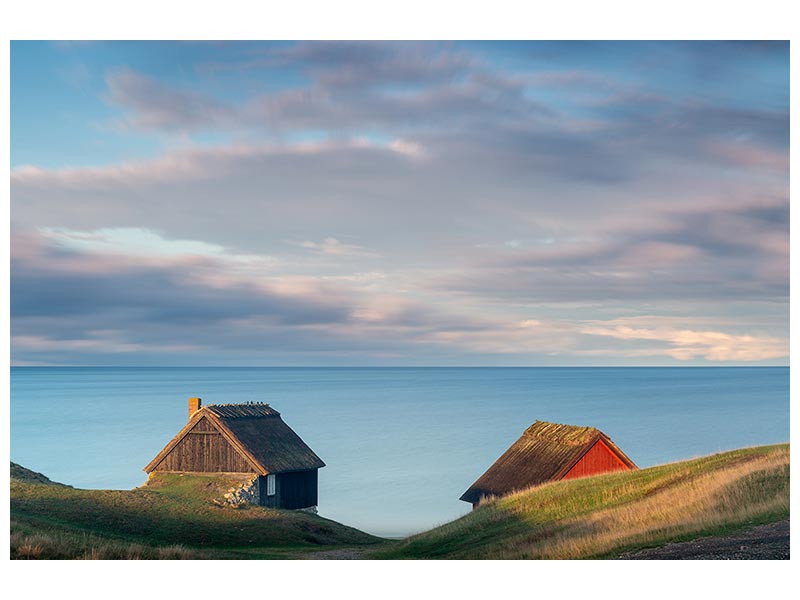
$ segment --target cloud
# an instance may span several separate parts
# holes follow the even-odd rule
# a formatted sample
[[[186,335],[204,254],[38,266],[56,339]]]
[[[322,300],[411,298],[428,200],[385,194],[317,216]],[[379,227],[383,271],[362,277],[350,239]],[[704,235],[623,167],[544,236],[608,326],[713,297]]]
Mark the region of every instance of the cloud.
[[[11,274],[12,349],[16,361],[30,363],[104,364],[120,360],[138,364],[168,361],[176,357],[193,364],[261,364],[272,361],[284,364],[321,360],[398,361],[415,364],[430,359],[441,364],[499,360],[513,362],[531,360],[562,364],[584,357],[722,361],[742,363],[781,359],[788,355],[788,341],[774,335],[735,332],[743,324],[712,318],[639,317],[586,320],[536,315],[536,310],[475,311],[475,307],[445,296],[423,298],[417,294],[404,295],[374,282],[387,282],[383,273],[346,277],[305,277],[245,270],[231,272],[228,253],[184,254],[188,240],[181,241],[180,252],[150,231],[147,235],[167,251],[155,262],[151,253],[108,252],[104,245],[117,234],[107,232],[100,245],[74,246],[73,241],[102,239],[94,232],[69,232],[69,243],[51,234],[14,234]]]
[[[355,88],[374,87],[389,83],[415,85],[456,81],[478,65],[478,60],[466,52],[445,44],[425,42],[339,42],[321,41],[317,42],[301,42],[288,47],[274,50],[271,54],[272,63],[292,64],[308,71],[322,86],[334,88]]]
[[[789,171],[789,154],[783,149],[777,150],[753,145],[734,140],[711,140],[705,144],[708,155],[715,157],[721,162],[748,169],[766,169],[784,173]]]
[[[527,319],[519,323],[519,327],[528,328],[537,327],[541,325],[541,321],[534,319]]]
[[[668,320],[664,320],[650,319],[650,327],[639,327],[628,325],[624,318],[615,322],[586,325],[581,331],[584,335],[605,336],[621,340],[644,340],[664,343],[667,347],[654,347],[643,349],[615,351],[640,356],[665,355],[680,361],[687,361],[700,357],[715,362],[726,361],[752,362],[789,357],[789,340],[769,336],[733,335],[719,331],[700,331],[670,327]],[[612,355],[615,350],[602,350]],[[643,319],[639,318],[636,322],[641,323]]]
[[[36,261],[25,263],[26,243],[14,239],[14,335],[70,340],[91,339],[93,329],[120,331],[118,344],[174,344],[176,339],[193,347],[218,347],[221,356],[263,360],[279,341],[287,356],[371,357],[383,352],[467,365],[471,357],[504,357],[504,361],[564,364],[584,357],[626,357],[632,360],[678,359],[679,349],[655,352],[632,339],[599,346],[573,325],[599,309],[624,313],[641,306],[710,315],[739,313],[742,332],[701,324],[687,329],[747,336],[755,317],[772,319],[770,338],[780,338],[788,292],[788,202],[785,196],[734,182],[737,195],[715,193],[707,197],[670,188],[644,200],[629,183],[615,186],[607,205],[599,188],[553,189],[534,172],[520,171],[478,145],[446,152],[436,143],[423,162],[393,150],[390,143],[339,140],[321,143],[230,147],[175,151],[157,159],[109,167],[59,170],[19,169],[12,172],[12,228],[22,231],[35,227],[46,239]],[[20,349],[19,359],[57,362],[59,355]],[[712,360],[706,350],[692,353],[694,360]],[[410,306],[397,302],[397,296],[417,299]],[[64,308],[50,306],[53,298],[64,298]],[[523,321],[540,321],[538,327],[519,327]],[[549,303],[545,316],[534,307]],[[378,269],[380,278],[362,276]]]
[[[166,253],[153,260],[143,260],[141,255],[118,255],[98,252],[98,247],[77,249],[54,244],[47,239],[30,236],[20,241],[18,234],[12,242],[15,248],[22,246],[21,251],[15,251],[12,261],[12,315],[19,324],[28,317],[81,317],[89,328],[118,329],[115,322],[129,318],[151,324],[182,324],[218,322],[233,318],[258,317],[278,324],[313,324],[347,319],[349,312],[341,297],[320,285],[309,292],[297,293],[277,282],[264,281],[256,277],[231,273],[229,266],[236,258]]]
[[[750,167],[786,171],[787,165],[780,160],[780,156],[788,156],[789,140],[789,105],[781,109],[736,108],[704,99],[688,99],[670,98],[659,95],[625,92],[595,103],[592,110],[595,119],[606,124],[600,132],[609,147],[615,149],[625,145],[628,153],[641,152],[652,158],[667,156],[685,160],[700,160],[707,163],[717,162],[733,167],[742,166],[742,156],[749,156]],[[761,157],[758,161],[752,162],[755,156]]]
[[[380,256],[362,247],[357,245],[343,243],[335,238],[329,237],[319,242],[309,241],[305,241],[298,243],[301,247],[313,250],[324,254],[336,256],[366,256],[373,257]]]
[[[271,139],[309,133],[356,137],[373,135],[402,139],[409,136],[428,150],[438,144],[444,152],[462,146],[491,147],[520,167],[567,178],[577,177],[598,182],[616,182],[632,178],[643,169],[672,169],[672,161],[691,165],[697,162],[786,173],[788,166],[788,102],[785,107],[759,108],[727,104],[718,94],[669,94],[645,69],[632,78],[584,69],[499,68],[478,54],[452,44],[393,42],[304,42],[288,45],[270,45],[217,65],[197,67],[201,73],[218,68],[255,69],[254,78],[262,77],[260,69],[288,69],[305,73],[307,80],[245,95],[233,100],[214,97],[213,89],[179,89],[150,76],[127,69],[112,71],[107,77],[109,102],[125,111],[124,122],[131,127],[154,132],[221,132],[254,138]],[[747,50],[706,45],[702,51],[716,53],[711,62],[719,68],[725,55],[752,54]],[[678,60],[700,61],[700,46],[678,52]],[[663,60],[675,51],[666,46],[645,47]]]
[[[411,140],[399,139],[395,139],[389,144],[389,148],[401,154],[416,158],[425,158],[427,155],[425,148],[422,144]]]
[[[162,130],[189,130],[230,123],[234,116],[233,109],[205,94],[177,90],[155,79],[127,69],[119,69],[108,74],[106,78],[108,89],[108,101],[130,111],[126,121],[129,126],[137,128]]]
[[[154,361],[177,353],[194,361],[236,360],[261,361],[275,358],[284,363],[293,356],[385,356],[387,351],[405,357],[439,331],[475,331],[497,327],[497,322],[463,316],[393,294],[371,289],[369,283],[383,279],[381,274],[362,274],[351,277],[306,277],[243,270],[232,271],[230,266],[238,257],[185,239],[176,244],[151,232],[111,231],[98,232],[16,233],[12,241],[11,290],[12,337],[15,358],[21,361],[58,362],[58,358],[76,363],[108,360],[103,355],[130,355],[132,360]],[[149,239],[164,253],[140,252],[139,239]],[[108,252],[109,240],[121,240],[132,254],[125,254],[120,246]],[[452,348],[456,354],[471,353],[470,346]],[[137,244],[128,244],[130,236],[136,236]]]
[[[195,240],[175,240],[167,239],[152,230],[137,228],[106,228],[87,232],[71,230],[66,228],[43,228],[39,231],[44,237],[67,249],[94,253],[165,257],[186,255],[218,257],[222,256],[225,250],[222,246]]]
[[[535,226],[551,237],[568,222],[573,229],[616,215],[647,212],[647,206],[660,206],[667,202],[693,201],[706,190],[715,196],[759,190],[759,194],[781,193],[782,183],[753,185],[734,180],[705,178],[701,181],[675,179],[659,183],[659,195],[652,194],[652,181],[643,186],[628,178],[630,166],[604,154],[602,146],[588,147],[541,143],[535,148],[522,142],[506,146],[482,144],[480,138],[443,137],[414,141],[396,138],[381,142],[351,139],[285,144],[241,144],[170,151],[157,158],[136,160],[105,167],[78,167],[50,170],[31,166],[15,168],[11,177],[13,222],[22,225],[80,230],[133,227],[161,230],[169,237],[199,239],[224,246],[246,245],[263,251],[270,238],[286,239],[287,232],[319,232],[321,223],[338,235],[363,240],[371,248],[376,237],[384,244],[412,228],[419,237],[437,236],[456,221],[477,244],[486,240],[486,232],[502,232],[505,240],[526,239]],[[585,183],[602,183],[588,191]]]
[[[402,83],[410,85],[437,83],[454,80],[462,76],[478,63],[478,59],[463,50],[455,49],[452,44],[420,42],[364,41],[310,41],[296,43],[286,46],[270,46],[243,56],[234,57],[224,62],[210,62],[199,64],[196,69],[201,73],[214,73],[235,71],[270,70],[281,68],[295,68],[305,72],[325,87],[350,89]]]
[[[262,361],[341,357],[463,363],[469,359],[530,364],[552,361],[751,361],[780,360],[788,315],[789,196],[788,89],[781,81],[787,45],[555,43],[521,44],[306,42],[183,47],[178,78],[170,62],[159,69],[112,68],[106,75],[104,97],[117,128],[102,128],[98,140],[109,145],[131,142],[130,160],[98,166],[47,168],[37,163],[12,169],[12,304],[16,360],[55,362],[67,354],[102,360],[104,349],[124,356],[170,356],[166,348],[185,347],[192,357]],[[663,314],[669,325],[616,320],[643,314]],[[142,140],[163,152],[135,159]],[[58,130],[58,118],[47,114],[40,125]]]
[[[269,157],[276,164],[295,154],[295,146],[281,141],[301,138],[360,141],[396,154],[432,163],[430,169],[422,172],[407,164],[376,184],[381,195],[399,180],[420,180],[424,193],[447,185],[446,193],[490,197],[512,197],[564,194],[557,186],[595,184],[615,191],[624,186],[649,190],[665,187],[689,190],[734,185],[744,167],[749,174],[773,177],[764,187],[787,187],[789,107],[731,106],[717,96],[669,94],[645,70],[628,79],[608,72],[583,69],[500,68],[475,52],[453,44],[382,42],[308,42],[239,49],[219,67],[243,69],[257,82],[277,69],[307,75],[276,86],[247,86],[252,92],[217,97],[214,78],[183,89],[130,69],[112,71],[107,77],[109,102],[123,111],[122,122],[141,132],[182,135],[222,134],[241,141],[207,151],[209,161],[219,154],[219,164],[208,164],[200,154],[171,153],[154,162],[155,171],[143,177],[151,182],[163,168],[184,178],[205,179],[211,174],[246,172]],[[361,170],[344,160],[345,172],[378,180],[382,174],[368,159]],[[725,53],[749,55],[751,50],[705,46],[718,64]],[[16,180],[44,180],[47,175],[32,168],[15,170]],[[663,59],[674,51],[657,44],[643,48]],[[326,144],[331,153],[341,149],[342,144],[337,141]],[[700,48],[684,50],[696,60]],[[301,189],[314,185],[307,179],[298,185]],[[330,152],[318,152],[317,157],[328,160]],[[676,181],[675,172],[680,172],[685,182]],[[576,88],[589,91],[576,96]]]
[[[133,353],[140,354],[150,352],[182,353],[209,350],[209,346],[199,346],[183,344],[170,344],[162,343],[149,345],[145,344],[125,342],[123,338],[112,335],[120,332],[112,332],[94,331],[88,332],[90,337],[75,339],[56,339],[45,336],[21,335],[12,336],[11,341],[12,346],[22,353],[31,352],[45,352],[51,354],[77,354],[89,352],[118,354],[123,353]]]
[[[595,228],[591,237],[554,243],[510,253],[486,246],[482,250],[490,256],[428,283],[435,288],[479,295],[490,298],[534,302],[623,302],[630,301],[755,299],[785,301],[788,297],[789,234],[788,227],[788,203],[783,199],[738,206],[664,210],[648,217],[649,221],[607,226],[606,230]]]
[[[265,162],[278,162],[292,157],[300,159],[315,156],[342,157],[345,161],[355,159],[364,154],[373,154],[378,156],[400,158],[409,154],[418,154],[422,151],[420,145],[410,141],[394,140],[384,143],[370,141],[363,138],[351,138],[317,142],[246,144],[211,147],[197,147],[174,150],[153,159],[133,160],[119,164],[102,167],[70,167],[52,170],[44,169],[30,165],[24,165],[13,169],[11,175],[12,184],[42,189],[51,186],[67,190],[85,191],[115,186],[137,186],[149,187],[154,185],[210,179],[235,174],[254,165],[260,166]]]
[[[257,92],[234,100],[218,98],[210,91],[179,89],[151,76],[128,69],[113,70],[107,76],[107,102],[125,111],[124,124],[143,130],[170,132],[195,132],[223,130],[275,134],[312,130],[361,135],[377,128],[384,134],[393,135],[426,126],[447,127],[485,123],[488,110],[494,119],[508,119],[518,122],[552,115],[553,111],[525,93],[526,79],[502,72],[467,51],[448,44],[396,42],[301,42],[286,46],[270,46],[241,60],[198,65],[198,72],[205,74],[228,70],[277,69],[295,69],[306,73],[309,81],[266,92]]]
[[[286,231],[310,229],[316,232],[320,218],[350,238],[354,227],[366,217],[384,212],[386,218],[408,219],[411,215],[394,202],[402,178],[418,169],[428,170],[405,146],[399,148],[391,140],[383,144],[359,139],[288,144],[242,145],[213,148],[177,150],[155,159],[139,160],[106,167],[90,167],[49,170],[33,167],[15,168],[11,175],[13,219],[19,226],[74,230],[94,230],[128,228],[159,230],[172,238],[201,239],[220,246],[249,246],[263,252],[265,240],[286,238]]]

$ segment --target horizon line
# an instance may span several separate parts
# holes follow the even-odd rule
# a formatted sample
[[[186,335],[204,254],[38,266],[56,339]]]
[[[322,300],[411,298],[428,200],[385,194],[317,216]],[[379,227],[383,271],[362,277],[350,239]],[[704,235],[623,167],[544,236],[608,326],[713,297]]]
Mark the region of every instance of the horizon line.
[[[787,365],[352,365],[348,366],[342,365],[159,365],[14,365],[10,365],[11,368],[77,368],[118,369],[122,368],[135,369],[174,369],[179,368],[202,369],[226,369],[230,368],[247,369],[389,369],[510,369],[553,368],[563,369],[572,368],[707,368],[791,368]]]

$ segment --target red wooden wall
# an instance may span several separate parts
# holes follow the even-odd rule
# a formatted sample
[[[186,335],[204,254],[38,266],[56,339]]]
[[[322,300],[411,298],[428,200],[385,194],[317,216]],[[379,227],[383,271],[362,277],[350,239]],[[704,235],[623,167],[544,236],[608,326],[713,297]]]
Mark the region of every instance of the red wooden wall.
[[[586,476],[609,472],[630,469],[627,465],[614,454],[602,440],[598,440],[595,444],[562,479],[573,479]]]

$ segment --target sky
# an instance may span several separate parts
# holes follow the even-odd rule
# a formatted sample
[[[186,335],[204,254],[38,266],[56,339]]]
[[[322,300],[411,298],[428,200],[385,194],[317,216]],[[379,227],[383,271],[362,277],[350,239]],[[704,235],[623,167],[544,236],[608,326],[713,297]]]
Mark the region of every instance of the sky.
[[[787,365],[789,360],[789,44],[777,42],[11,42],[11,352],[14,365],[422,366]]]

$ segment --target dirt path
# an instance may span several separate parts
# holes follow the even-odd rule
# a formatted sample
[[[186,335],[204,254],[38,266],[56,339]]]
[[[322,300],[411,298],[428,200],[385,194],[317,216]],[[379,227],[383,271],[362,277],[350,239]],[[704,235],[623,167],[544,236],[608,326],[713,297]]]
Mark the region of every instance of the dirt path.
[[[685,559],[696,560],[736,560],[740,559],[773,560],[777,559],[788,560],[790,556],[790,546],[789,541],[790,529],[789,520],[753,527],[732,535],[702,538],[686,542],[668,544],[662,547],[646,549],[636,552],[623,554],[620,559],[681,560]]]

